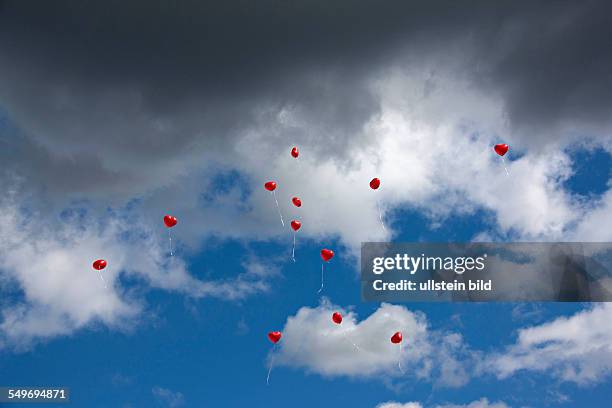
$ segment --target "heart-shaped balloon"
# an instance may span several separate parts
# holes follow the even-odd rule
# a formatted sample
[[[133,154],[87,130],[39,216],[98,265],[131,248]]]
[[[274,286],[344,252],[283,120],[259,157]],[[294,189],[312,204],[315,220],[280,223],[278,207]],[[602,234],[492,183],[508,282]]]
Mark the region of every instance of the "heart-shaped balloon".
[[[176,225],[178,221],[176,217],[169,215],[165,215],[163,220],[166,227],[169,228],[170,228]]]
[[[266,182],[264,186],[266,190],[270,191],[274,191],[275,190],[277,186],[276,182],[272,181],[268,181],[270,182]]]
[[[506,144],[497,144],[493,147],[495,151],[498,155],[503,156],[508,152],[509,148],[510,147]]]
[[[402,342],[402,333],[398,331],[394,334],[393,335],[390,340],[391,340],[391,343],[396,344],[398,344]]]
[[[293,147],[291,151],[291,156],[295,158],[298,158],[299,154],[299,151],[297,147]]]
[[[292,200],[293,205],[297,207],[301,207],[302,203],[299,197],[293,197]]]
[[[379,178],[373,178],[370,182],[370,187],[375,190],[379,188],[381,183]]]
[[[326,248],[321,250],[321,256],[324,261],[327,262],[334,257],[334,252],[331,250]]]
[[[268,337],[271,342],[275,344],[281,339],[282,335],[283,334],[279,331],[268,332]]]
[[[98,259],[93,262],[93,265],[92,265],[95,270],[101,270],[107,267],[107,261],[103,259]]]
[[[301,222],[297,220],[292,220],[290,224],[291,224],[291,228],[295,231],[298,231],[301,227]]]
[[[332,321],[337,324],[341,324],[343,319],[341,314],[338,312],[334,312],[332,316]]]

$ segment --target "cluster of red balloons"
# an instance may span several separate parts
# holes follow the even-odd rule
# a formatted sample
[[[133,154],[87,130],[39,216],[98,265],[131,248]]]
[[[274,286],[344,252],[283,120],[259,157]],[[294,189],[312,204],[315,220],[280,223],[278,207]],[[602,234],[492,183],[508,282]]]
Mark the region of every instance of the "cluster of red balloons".
[[[178,221],[176,217],[171,215],[164,215],[163,222],[167,228],[171,228],[177,225]],[[503,157],[509,150],[509,144],[496,144],[493,149],[499,156]],[[103,259],[99,259],[93,262],[93,268],[99,271],[105,269],[107,265],[107,261]],[[321,255],[324,261],[329,261],[333,256],[333,251],[327,249],[321,250]],[[369,184],[371,189],[376,190],[380,187],[382,181],[378,178],[373,178]],[[274,181],[269,181],[264,184],[265,189],[272,192],[277,188],[277,183]],[[293,220],[290,225],[294,231],[298,231],[301,227],[301,222],[298,220]],[[301,207],[302,203],[300,197],[294,196],[291,200],[295,207]],[[290,153],[292,157],[298,159],[300,151],[295,145],[291,150]]]
[[[330,261],[334,256],[334,251],[328,248],[324,248],[320,251],[320,255],[324,263]],[[268,338],[274,345],[281,339],[282,333],[278,331],[268,332]],[[380,187],[381,183],[380,178],[373,178],[369,184],[371,189],[376,190]],[[342,323],[342,315],[338,312],[334,312],[332,316],[332,321],[338,325]],[[269,181],[263,185],[269,191],[274,191],[278,185],[273,181]],[[298,231],[301,227],[302,223],[298,220],[292,220],[290,225],[294,231]],[[300,197],[294,196],[291,200],[295,207],[301,207],[302,203]],[[291,149],[291,156],[295,158],[299,158],[299,150],[296,146]],[[392,338],[391,341],[395,343],[398,334],[401,342],[401,333],[397,332]],[[322,285],[320,291],[323,289],[323,264],[322,267]]]
[[[163,217],[164,225],[169,229],[177,225],[178,221],[177,217],[168,214]],[[320,252],[323,262],[329,262],[334,256],[334,251],[324,247]],[[493,149],[498,155],[502,157],[508,152],[509,148],[508,144],[496,144]],[[96,259],[92,265],[94,270],[101,271],[107,267],[107,261],[103,259]],[[281,331],[273,331],[268,333],[269,340],[274,344],[278,343],[282,337]],[[392,344],[399,344],[403,341],[402,333],[398,331],[393,334],[390,339]],[[381,180],[376,177],[370,181],[369,185],[372,190],[378,190],[381,184]],[[340,325],[344,319],[339,312],[333,312],[332,317],[333,323]],[[265,189],[271,192],[275,191],[278,184],[274,181],[269,181],[264,184]],[[299,220],[295,219],[290,222],[291,228],[296,232],[301,228],[302,224]],[[302,202],[299,197],[295,196],[291,199],[292,204],[298,208],[302,206]],[[294,146],[290,152],[291,156],[297,159],[300,153],[298,148]],[[294,242],[294,250],[295,248],[295,240]]]

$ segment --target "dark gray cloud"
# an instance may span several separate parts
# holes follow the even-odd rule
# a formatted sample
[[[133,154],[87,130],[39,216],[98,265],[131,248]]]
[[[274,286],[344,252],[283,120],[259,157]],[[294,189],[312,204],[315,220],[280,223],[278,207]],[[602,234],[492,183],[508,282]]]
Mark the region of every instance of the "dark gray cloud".
[[[488,46],[482,50],[491,60],[485,76],[490,87],[500,89],[505,99],[509,117],[514,127],[522,133],[532,132],[545,133],[547,137],[564,128],[573,132],[583,127],[594,132],[602,132],[609,138],[612,121],[609,113],[612,106],[612,40],[612,6],[608,1],[590,2],[550,2],[542,5],[531,12],[513,13],[498,28],[496,35],[488,41]],[[533,134],[522,135],[531,138]]]
[[[352,146],[373,143],[363,132],[363,125],[380,113],[380,105],[367,82],[392,65],[407,66],[446,58],[456,74],[467,78],[484,91],[501,96],[511,125],[522,143],[542,146],[566,131],[587,131],[608,135],[612,127],[609,118],[612,97],[611,8],[606,2],[544,2],[518,5],[514,2],[411,2],[399,1],[301,2],[272,0],[215,2],[189,1],[67,1],[45,2],[2,1],[0,5],[0,105],[21,132],[21,138],[12,140],[11,154],[5,155],[7,166],[58,192],[83,191],[96,182],[95,191],[109,190],[124,195],[159,186],[206,160],[231,162],[235,142],[250,129],[272,124],[283,107],[299,113],[302,124],[269,128],[271,141],[309,145],[318,157],[349,160]]]

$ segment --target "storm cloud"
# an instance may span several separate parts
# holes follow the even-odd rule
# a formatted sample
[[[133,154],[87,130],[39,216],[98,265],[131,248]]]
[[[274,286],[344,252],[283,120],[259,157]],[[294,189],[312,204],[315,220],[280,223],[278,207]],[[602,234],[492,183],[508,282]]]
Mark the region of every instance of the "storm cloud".
[[[426,93],[435,89],[437,75],[446,68],[484,93],[498,96],[503,107],[510,134],[504,136],[522,148],[542,148],[576,136],[609,137],[612,94],[611,12],[605,2],[542,2],[517,6],[514,2],[439,2],[365,1],[334,3],[324,2],[239,1],[221,2],[66,1],[38,3],[3,1],[0,11],[0,103],[21,133],[20,140],[11,140],[13,153],[2,158],[8,163],[19,161],[20,170],[39,183],[60,192],[111,191],[125,197],[133,194],[135,184],[145,190],[165,183],[205,161],[238,159],[233,148],[251,128],[272,122],[285,107],[299,113],[304,125],[279,126],[269,133],[268,144],[298,142],[309,147],[319,159],[336,159],[350,166],[352,150],[375,145],[373,139],[364,133],[364,125],[380,114],[380,102],[368,84],[394,67],[419,67],[428,75],[423,84]]]

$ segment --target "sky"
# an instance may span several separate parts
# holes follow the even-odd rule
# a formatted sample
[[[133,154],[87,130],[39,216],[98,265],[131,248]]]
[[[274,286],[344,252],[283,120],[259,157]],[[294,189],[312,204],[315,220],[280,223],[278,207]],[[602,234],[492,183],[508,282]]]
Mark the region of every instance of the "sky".
[[[612,238],[612,48],[612,11],[606,1],[515,3],[517,2],[281,1],[75,1],[37,2],[0,0],[0,185],[0,353],[0,386],[69,386],[73,407],[151,407],[338,406],[388,408],[606,407],[612,390],[612,308],[609,304],[563,303],[367,303],[360,301],[359,246],[365,241],[422,242],[610,242]],[[303,225],[296,235],[296,262],[291,262],[292,231],[281,224],[273,195],[262,187],[270,179],[279,183],[275,192],[285,223],[298,218]],[[325,288],[320,294],[320,249],[332,248],[336,256],[326,265]],[[403,331],[402,372],[397,367],[398,351],[387,339],[398,329]],[[174,214],[179,222],[172,230],[172,257],[163,215]],[[101,280],[90,264],[98,257],[109,261]],[[504,161],[491,150],[497,142],[511,145]],[[279,330],[284,336],[275,347],[268,341],[267,332]],[[334,310],[345,315],[341,327],[330,322]],[[368,188],[372,176],[382,179],[379,191]],[[289,200],[297,194],[304,204],[296,209]],[[301,149],[298,160],[288,154],[294,145]]]

